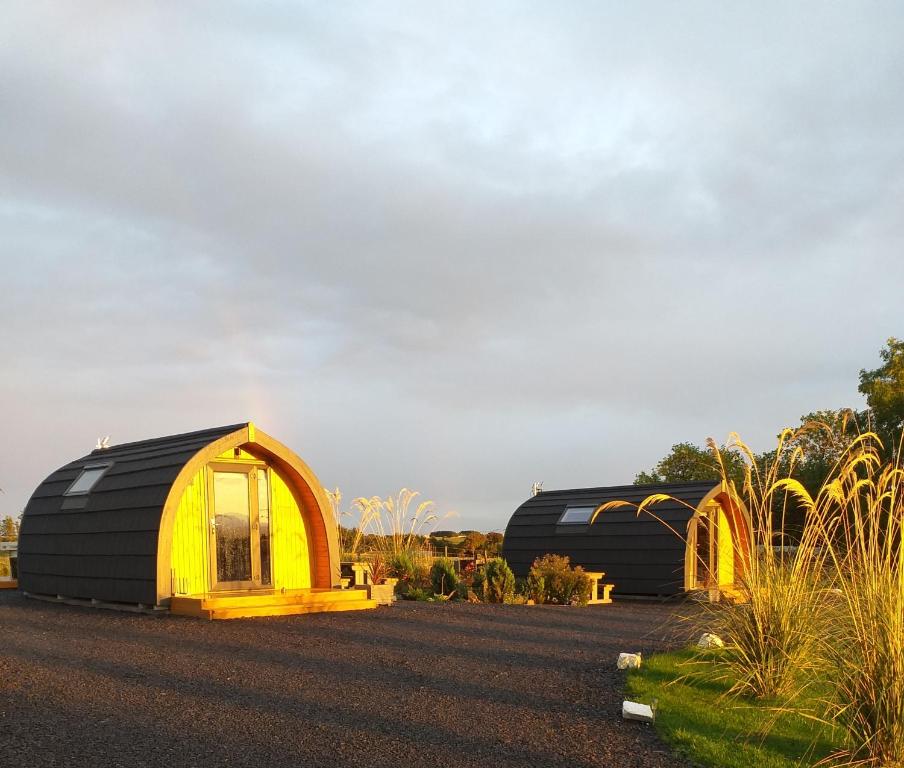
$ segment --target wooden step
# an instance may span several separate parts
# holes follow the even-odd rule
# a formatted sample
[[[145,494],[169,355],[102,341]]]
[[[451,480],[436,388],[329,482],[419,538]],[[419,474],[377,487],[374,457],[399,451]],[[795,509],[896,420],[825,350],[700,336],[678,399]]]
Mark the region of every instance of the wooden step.
[[[379,605],[374,601],[365,599],[358,601],[323,602],[319,603],[295,605],[254,606],[228,608],[220,608],[202,611],[202,617],[214,620],[271,616],[298,615],[325,612],[359,610],[374,609]]]
[[[356,610],[375,607],[377,603],[368,599],[366,590],[311,589],[288,592],[238,592],[172,597],[170,604],[170,612],[179,615],[212,618],[231,618],[272,615],[287,615],[329,611]]]
[[[326,601],[331,602],[355,602],[368,599],[366,590],[325,590],[310,590],[274,593],[209,594],[202,596],[202,608],[207,609],[215,609],[221,607],[246,607],[266,605],[290,605],[313,604]]]

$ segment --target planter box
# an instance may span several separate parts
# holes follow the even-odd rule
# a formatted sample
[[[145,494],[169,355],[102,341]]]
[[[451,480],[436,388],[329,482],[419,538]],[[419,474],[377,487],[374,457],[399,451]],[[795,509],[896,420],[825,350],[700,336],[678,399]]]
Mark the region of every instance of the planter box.
[[[380,605],[391,605],[394,598],[394,585],[389,583],[383,583],[381,584],[367,584],[368,598],[375,601]]]

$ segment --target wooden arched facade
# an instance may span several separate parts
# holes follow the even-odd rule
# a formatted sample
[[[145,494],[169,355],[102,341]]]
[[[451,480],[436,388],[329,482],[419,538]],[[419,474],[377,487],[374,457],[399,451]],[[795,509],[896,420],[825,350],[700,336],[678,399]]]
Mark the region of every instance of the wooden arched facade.
[[[738,497],[721,484],[712,489],[697,505],[687,525],[685,541],[684,587],[686,591],[707,589],[714,590],[731,590],[743,580],[749,569],[752,552],[752,524],[748,511]]]
[[[605,573],[605,581],[614,584],[613,594],[670,596],[697,589],[729,591],[742,580],[749,566],[752,536],[749,514],[740,500],[724,486],[704,483],[641,485],[544,491],[524,502],[512,516],[505,531],[503,554],[517,576],[526,576],[534,559],[548,553],[569,556],[573,564],[583,566],[586,570]],[[664,494],[670,498],[651,507],[649,513],[637,514],[637,505],[652,494]],[[621,500],[628,504],[600,511],[602,506]]]
[[[35,596],[162,608],[215,617],[216,612],[226,616],[308,612],[315,601],[322,611],[367,595],[336,595],[340,569],[337,531],[326,494],[313,472],[294,452],[248,423],[98,449],[53,473],[37,489],[25,509],[20,535],[20,588]],[[255,611],[236,611],[239,598],[243,607],[254,606]]]

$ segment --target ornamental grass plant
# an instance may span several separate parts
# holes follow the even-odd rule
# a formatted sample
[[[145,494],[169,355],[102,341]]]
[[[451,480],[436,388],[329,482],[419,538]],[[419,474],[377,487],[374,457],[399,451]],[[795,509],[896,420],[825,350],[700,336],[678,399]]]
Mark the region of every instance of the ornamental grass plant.
[[[404,592],[412,588],[429,588],[429,572],[435,558],[435,553],[428,536],[440,521],[450,517],[452,512],[441,516],[434,511],[434,502],[429,500],[421,501],[412,511],[412,505],[419,495],[419,491],[403,488],[397,495],[384,498],[378,496],[356,498],[353,503],[359,517],[356,529],[356,542],[363,560],[381,558],[387,565],[389,575],[400,579],[399,590]]]
[[[791,476],[801,456],[799,430],[785,430],[780,435],[772,460],[759,462],[749,447],[734,434],[726,446],[744,457],[743,487],[738,489],[728,481],[724,456],[713,440],[707,442],[721,469],[723,486],[736,503],[743,502],[750,516],[753,540],[749,551],[740,551],[741,543],[735,540],[734,562],[746,562],[745,574],[735,585],[736,593],[717,603],[705,602],[710,626],[727,644],[721,663],[726,677],[732,680],[731,692],[763,699],[798,699],[804,686],[819,678],[826,664],[821,649],[832,621],[826,608],[832,581],[825,567],[828,555],[823,527],[811,498],[802,484]],[[791,536],[787,520],[798,517],[802,507],[806,524]]]
[[[749,561],[743,576],[735,585],[733,599],[706,604],[706,627],[721,636],[726,646],[712,662],[718,674],[733,681],[730,694],[767,701],[776,718],[789,711],[834,725],[843,732],[845,746],[822,761],[827,764],[858,765],[874,768],[904,768],[904,474],[901,445],[891,461],[876,434],[867,432],[856,435],[843,447],[821,486],[812,494],[793,475],[799,458],[800,430],[782,432],[773,461],[760,462],[736,435],[728,444],[746,458],[744,485],[740,490],[729,482],[716,444],[708,442],[721,467],[724,492],[747,505],[753,525],[754,538],[749,551],[734,554]],[[797,702],[814,697],[801,695],[815,683],[827,692],[818,697],[819,709],[800,712]],[[636,505],[637,514],[654,514],[650,509],[667,498],[657,494]],[[804,522],[789,533],[787,522],[792,513]],[[802,429],[821,429],[827,426],[812,422]]]
[[[800,455],[795,432],[787,429],[779,437],[773,461],[763,462],[734,434],[722,450],[711,438],[706,442],[720,470],[722,490],[735,508],[749,511],[752,541],[747,542],[733,536],[734,560],[745,572],[735,583],[730,594],[718,595],[718,585],[700,592],[699,604],[705,610],[704,626],[726,642],[715,676],[731,681],[730,692],[759,699],[796,698],[803,680],[814,679],[823,663],[817,648],[824,638],[826,616],[820,609],[825,591],[823,564],[827,555],[820,526],[805,526],[801,535],[793,540],[787,535],[785,522],[801,494],[807,494],[799,482],[788,477]],[[597,512],[597,516],[611,509],[634,507],[637,515],[647,514],[664,524],[687,545],[692,530],[680,531],[667,524],[655,513],[655,506],[667,501],[687,508],[692,514],[697,510],[691,503],[667,494],[652,494],[638,504],[620,501],[607,503]],[[731,480],[723,450],[738,453],[743,460],[743,477],[741,489]],[[708,563],[698,561],[697,569],[708,569]]]
[[[799,543],[789,557],[784,554],[788,547],[781,522],[773,532],[782,545],[764,548],[753,558],[748,581],[750,627],[779,638],[781,654],[795,660],[785,677],[787,684],[775,691],[793,700],[801,689],[815,680],[827,680],[829,694],[822,699],[823,712],[809,713],[841,728],[847,745],[823,762],[886,768],[904,768],[904,472],[898,459],[884,461],[885,450],[876,434],[867,431],[852,438],[814,495],[791,477],[767,477],[760,494],[745,488],[749,503],[771,502],[774,519],[785,519],[775,515],[777,497],[783,494],[782,504],[797,504],[805,511],[805,522]],[[735,632],[726,660],[737,669],[739,641]],[[723,622],[743,610],[744,606],[727,606],[716,613]],[[805,629],[785,633],[779,622],[790,616]],[[768,654],[762,653],[749,666],[768,674]],[[757,610],[765,605],[782,606],[770,614]]]
[[[827,702],[831,719],[843,728],[848,739],[845,751],[834,756],[851,764],[889,768],[904,767],[904,469],[901,465],[899,448],[897,461],[882,463],[878,439],[871,434],[849,458],[847,465],[825,492],[835,514],[826,520],[826,533],[831,555],[832,570],[840,593],[837,598],[839,621],[825,648],[834,694]]]

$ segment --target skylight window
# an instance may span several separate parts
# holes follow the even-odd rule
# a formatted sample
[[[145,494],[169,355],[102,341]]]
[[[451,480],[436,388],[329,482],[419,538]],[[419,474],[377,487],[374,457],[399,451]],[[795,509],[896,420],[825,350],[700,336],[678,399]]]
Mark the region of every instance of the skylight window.
[[[110,466],[109,464],[85,467],[80,474],[64,494],[67,496],[88,494],[93,488]]]
[[[573,507],[567,507],[565,511],[557,523],[561,524],[588,524],[596,509],[596,506],[577,506]]]

